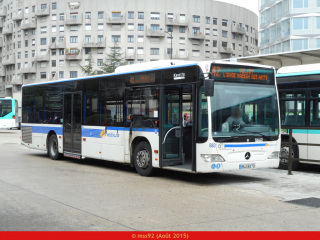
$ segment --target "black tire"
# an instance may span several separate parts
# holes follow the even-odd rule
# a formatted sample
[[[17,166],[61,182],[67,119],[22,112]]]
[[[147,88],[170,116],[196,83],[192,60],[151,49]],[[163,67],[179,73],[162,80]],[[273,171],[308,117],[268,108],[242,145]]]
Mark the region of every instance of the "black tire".
[[[150,176],[154,173],[154,169],[152,166],[152,154],[150,145],[146,142],[140,142],[136,147],[134,150],[134,154],[133,159],[135,168],[138,173],[142,176]]]
[[[287,142],[282,142],[281,145],[280,156],[280,160],[279,169],[281,169],[288,170],[289,166],[289,160],[285,159],[281,159],[281,157],[289,157],[289,143]],[[291,154],[291,156],[295,158],[299,158],[298,150],[297,146],[293,146]],[[292,164],[292,170],[295,171],[299,169],[300,167],[300,163],[297,161],[293,161]]]
[[[50,136],[48,143],[48,153],[49,157],[53,160],[58,160],[62,158],[62,153],[61,155],[58,151],[59,148],[57,136],[54,134]]]

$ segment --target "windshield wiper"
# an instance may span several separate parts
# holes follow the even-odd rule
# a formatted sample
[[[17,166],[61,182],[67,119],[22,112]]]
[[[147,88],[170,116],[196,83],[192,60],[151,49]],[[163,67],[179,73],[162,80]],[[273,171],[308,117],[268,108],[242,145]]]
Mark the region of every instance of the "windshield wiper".
[[[225,142],[229,140],[232,140],[238,138],[237,136],[231,136],[233,137],[222,138],[216,141],[219,142]]]
[[[257,132],[243,131],[244,130],[240,131],[240,133],[244,133],[244,132],[248,134],[251,134],[249,133],[253,134],[257,134],[265,138],[270,141],[274,141],[274,139],[269,136],[266,135],[260,132]]]

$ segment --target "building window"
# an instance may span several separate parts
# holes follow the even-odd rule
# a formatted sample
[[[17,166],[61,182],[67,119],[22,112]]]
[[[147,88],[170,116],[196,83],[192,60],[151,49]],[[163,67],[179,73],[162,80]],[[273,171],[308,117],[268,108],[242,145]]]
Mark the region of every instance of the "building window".
[[[112,35],[112,42],[121,42],[121,36],[119,35]]]
[[[52,32],[56,32],[56,26],[54,24],[52,27]]]
[[[226,31],[222,31],[222,37],[223,37],[227,38],[228,32]]]
[[[138,31],[144,31],[144,25],[142,24],[138,24]]]
[[[41,38],[41,45],[46,45],[47,43],[47,39],[45,38]]]
[[[52,60],[51,62],[52,64],[51,65],[52,67],[56,67],[56,60]]]
[[[56,50],[51,50],[51,54],[52,56],[56,56]],[[34,51],[34,50],[33,49],[33,51]]]
[[[213,36],[217,36],[217,29],[213,29]]]
[[[97,51],[98,54],[103,54],[103,50],[105,49],[102,48],[98,48]]]
[[[210,17],[206,17],[206,24],[210,24]]]
[[[173,26],[169,25],[168,27],[167,25],[167,32],[173,32]]]
[[[223,19],[222,22],[222,26],[223,26],[227,27],[228,25],[228,20]]]
[[[217,58],[218,57],[217,52],[213,52],[213,58]]]
[[[292,20],[293,30],[304,30],[308,29],[309,24],[308,22],[309,18],[307,17],[300,18],[302,17],[298,18],[293,18]]]
[[[60,25],[59,27],[59,31],[62,32],[64,32],[64,25]]]
[[[77,71],[70,71],[70,78],[77,78],[78,74],[77,76]]]
[[[200,50],[192,50],[192,56],[195,57],[200,57]]]
[[[64,49],[59,49],[59,55],[64,55]]]
[[[97,66],[103,66],[103,59],[98,59],[97,62]]]
[[[98,30],[103,30],[103,28],[104,24],[102,23],[98,23]]]
[[[77,43],[78,41],[78,36],[70,36],[70,43]]]
[[[222,47],[227,47],[228,45],[228,43],[226,42],[222,42]]]
[[[86,32],[87,31],[91,31],[91,24],[86,24],[85,27]]]
[[[63,71],[59,71],[59,78],[64,78],[64,72]]]
[[[218,18],[213,18],[213,25],[217,25],[218,20],[216,19]]]
[[[159,20],[160,18],[160,13],[156,12],[151,12],[151,19],[154,20]]]
[[[132,23],[128,23],[128,29],[129,31],[133,31],[134,29],[134,24]]]
[[[91,19],[91,12],[85,12],[85,19]]]
[[[181,33],[185,33],[185,27],[184,26],[180,26],[179,29],[180,34]]]
[[[144,36],[138,36],[138,43],[144,43]]]
[[[70,31],[78,31],[78,25],[70,25]]]
[[[158,24],[151,24],[151,30],[160,30],[160,25]]]
[[[138,56],[139,55],[143,55],[144,53],[144,48],[143,47],[139,47],[137,51]]]
[[[47,27],[45,26],[43,27],[41,27],[41,34],[47,33]]]
[[[133,43],[134,41],[134,36],[132,35],[128,35],[128,42]]]
[[[185,42],[185,37],[180,37],[179,40],[179,44],[183,44],[184,46]]]
[[[18,59],[21,59],[21,52],[18,52]]]
[[[42,79],[46,79],[46,72],[40,72],[40,78]]]
[[[214,40],[213,41],[212,47],[217,47],[217,42],[218,41]]]
[[[240,51],[242,51],[242,44],[239,44],[238,49]]]
[[[62,20],[64,20],[64,13],[60,13],[59,15],[59,19]]]
[[[308,49],[308,39],[296,39],[292,40],[292,51],[295,51]]]
[[[200,23],[200,16],[196,15],[193,15],[193,22]]]
[[[128,14],[128,19],[134,19],[134,12],[133,11],[129,11]]]
[[[235,33],[232,33],[232,39],[235,39]]]
[[[208,28],[205,29],[205,34],[208,35],[210,35],[210,29]]]
[[[64,66],[64,60],[59,60],[59,66],[62,67]]]
[[[151,48],[150,51],[150,55],[159,55],[159,48]]]
[[[103,42],[104,40],[104,39],[103,35],[98,35],[98,42]]]
[[[248,36],[245,36],[245,42],[248,42],[248,38],[249,40]]]
[[[18,45],[17,43],[18,48],[21,48],[21,41],[18,41]]]
[[[25,47],[28,47],[28,40],[25,40]]]
[[[104,17],[104,12],[103,11],[99,11],[98,14],[98,19],[103,19]]]
[[[85,48],[85,54],[90,54],[91,52],[91,48]]]
[[[170,44],[172,43],[172,39],[174,38],[171,37],[167,37],[167,43]]]
[[[36,6],[34,6],[36,5],[32,6],[32,12],[36,12],[35,11]]]
[[[91,42],[91,35],[86,35],[85,38],[85,42]]]
[[[138,12],[138,19],[144,19],[144,12]]]
[[[56,10],[57,8],[57,4],[58,3],[54,2],[52,4],[52,10]]]
[[[308,0],[292,0],[293,6],[293,8],[308,8]]]

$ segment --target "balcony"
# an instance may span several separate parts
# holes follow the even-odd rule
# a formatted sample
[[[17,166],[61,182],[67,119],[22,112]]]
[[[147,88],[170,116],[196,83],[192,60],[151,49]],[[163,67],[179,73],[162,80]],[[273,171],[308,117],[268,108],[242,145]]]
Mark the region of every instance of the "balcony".
[[[204,40],[205,38],[205,36],[204,31],[200,32],[194,32],[193,30],[189,30],[188,37],[190,39],[197,39]]]
[[[34,21],[26,23],[25,22],[21,24],[21,29],[24,30],[32,29],[36,29],[37,25],[37,21],[35,19]]]
[[[24,16],[24,12],[22,9],[21,11],[15,14],[14,15],[12,18],[13,21],[18,21],[23,20]]]
[[[172,58],[175,59],[188,59],[188,51],[181,52],[177,51],[176,53],[173,53]],[[169,55],[168,53],[169,57],[171,57],[170,53]]]
[[[246,50],[245,48],[244,51],[243,55],[244,57],[257,55],[257,51],[254,49]]]
[[[125,59],[128,60],[132,60],[136,58],[136,56],[135,51],[127,51],[125,55]]]
[[[65,54],[65,60],[82,60],[82,53],[81,55],[80,51],[77,53],[69,53]]]
[[[119,17],[109,17],[109,16],[107,13],[106,22],[108,24],[125,24],[126,20],[126,15],[124,14]]]
[[[170,18],[166,17],[166,25],[179,26],[188,26],[188,19],[182,20],[181,21],[180,16],[176,16],[176,18]]]
[[[0,10],[0,17],[6,17],[7,15],[7,11],[6,6],[3,6]]]
[[[221,53],[228,54],[232,54],[233,53],[233,49],[230,47],[225,47],[221,45],[219,47],[219,52]]]
[[[166,35],[165,31],[160,29],[160,30],[147,29],[149,28],[146,26],[146,36],[151,37],[165,37],[165,33]]]
[[[36,55],[35,57],[35,61],[38,62],[42,62],[46,61],[46,62],[50,60],[49,50],[48,52],[47,50],[47,53],[43,55],[39,54],[41,55]]]
[[[82,25],[83,22],[83,18],[81,13],[80,13],[76,15],[70,15],[66,18],[64,23],[66,24],[64,25]]]
[[[232,33],[243,34],[243,35],[246,34],[246,31],[244,27],[237,25],[232,24],[232,30],[231,28]]]
[[[5,77],[6,76],[6,72],[5,67],[1,66],[0,69],[0,77]]]
[[[36,73],[36,64],[32,65],[34,66],[21,68],[20,72],[23,74],[30,73]]]
[[[13,29],[12,24],[9,24],[9,27],[7,27],[3,28],[2,34],[5,35],[9,35],[13,33]]]
[[[63,40],[63,41],[56,40],[52,43],[51,44],[50,46],[49,44],[49,49],[62,49],[66,48],[66,43],[64,39]]]
[[[19,75],[14,75],[13,79],[12,80],[12,85],[23,85],[23,78],[21,74]]]
[[[36,10],[35,16],[39,17],[46,16],[50,15],[50,11],[49,6],[45,7],[47,8],[41,9],[41,6],[37,6],[40,8]]]
[[[5,66],[10,65],[14,65],[16,62],[15,55],[14,54],[10,56],[9,59],[3,59],[2,64],[3,65]]]
[[[91,41],[85,41],[85,40],[84,38],[83,44],[82,44],[84,48],[91,48],[106,47],[106,39],[104,38],[103,37],[102,41],[98,41],[93,38]]]

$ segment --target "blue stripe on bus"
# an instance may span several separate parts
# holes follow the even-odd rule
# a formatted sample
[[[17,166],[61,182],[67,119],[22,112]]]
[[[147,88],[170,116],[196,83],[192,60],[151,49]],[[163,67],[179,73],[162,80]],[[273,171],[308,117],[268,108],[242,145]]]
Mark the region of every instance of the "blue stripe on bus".
[[[193,66],[197,66],[199,64],[197,63],[190,63],[192,64],[176,65],[165,67],[159,68],[149,69],[138,71],[126,72],[109,74],[105,75],[99,75],[87,77],[78,78],[70,79],[66,79],[54,81],[39,83],[29,84],[21,86],[24,87],[22,88],[32,86],[49,84],[62,82],[68,82],[72,81],[85,80],[99,78],[116,76],[121,75],[130,74],[134,74],[138,73],[155,71],[160,70],[171,69],[185,67]]]
[[[82,137],[87,137],[100,138],[101,136],[100,134],[105,130],[103,129],[96,129],[82,127]],[[159,132],[159,129],[153,128],[132,128],[132,131],[137,132],[137,131],[142,132],[152,132],[156,134]],[[107,127],[107,134],[109,130],[110,131],[118,131],[122,132],[126,131],[130,131],[130,128],[118,127]]]
[[[258,144],[225,144],[224,147],[227,148],[235,148],[250,147],[264,147],[268,144],[264,143],[260,143]]]
[[[48,134],[51,130],[56,132],[57,135],[61,135],[63,134],[63,130],[62,126],[57,127],[53,126],[34,126],[26,125],[22,125],[22,127],[32,127],[32,133],[37,133]]]
[[[293,129],[293,133],[298,134],[320,134],[320,130],[316,130],[300,129]]]

